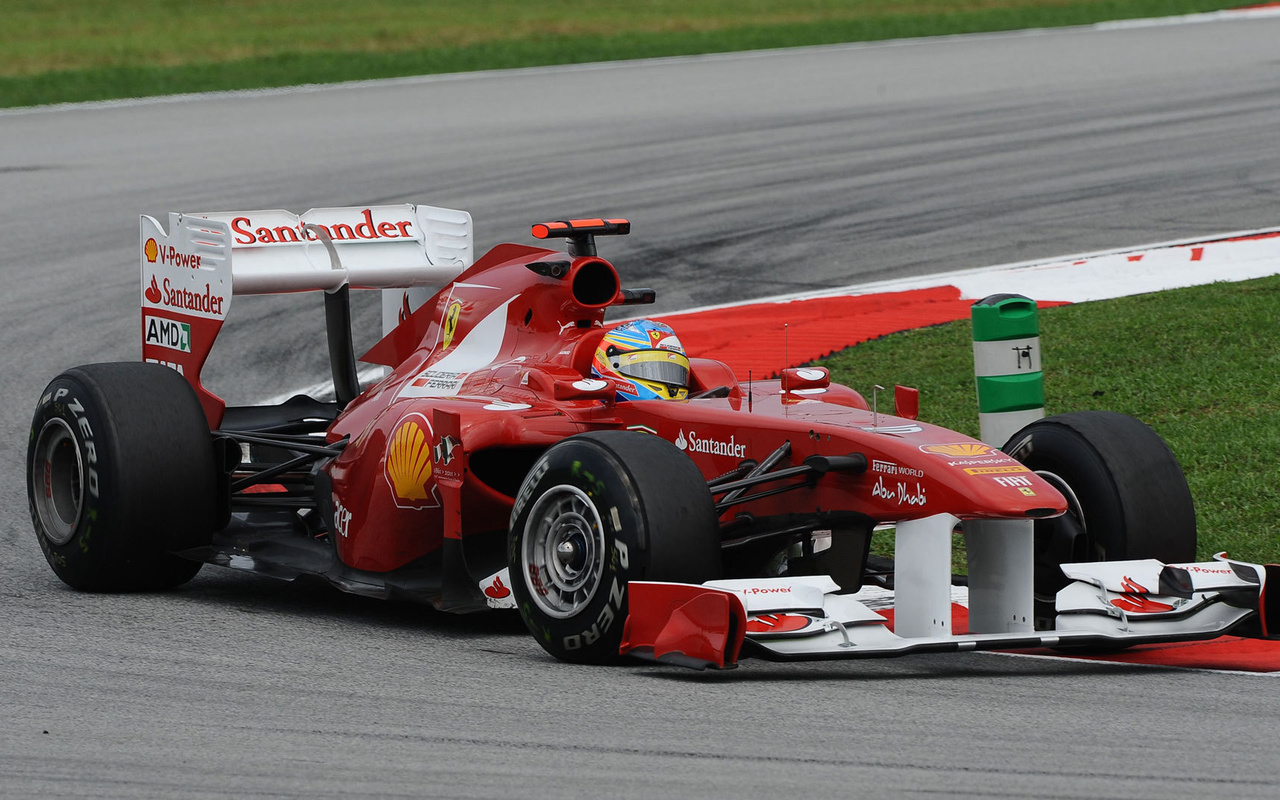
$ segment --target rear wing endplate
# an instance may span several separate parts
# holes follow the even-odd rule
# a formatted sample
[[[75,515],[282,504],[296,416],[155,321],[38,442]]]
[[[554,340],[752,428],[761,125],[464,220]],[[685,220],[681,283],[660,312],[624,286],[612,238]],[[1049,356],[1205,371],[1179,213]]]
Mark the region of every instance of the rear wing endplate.
[[[140,220],[141,298],[144,360],[169,365],[183,374],[197,391],[213,429],[220,424],[225,404],[201,385],[199,374],[227,315],[234,295],[319,291],[341,296],[343,308],[348,288],[397,290],[392,297],[384,296],[384,308],[417,307],[429,297],[430,289],[451,281],[473,262],[472,220],[467,212],[428,206],[398,205],[312,209],[299,216],[284,210],[170,214],[168,230],[155,218],[144,215]],[[384,313],[384,329],[394,325],[395,314]],[[336,305],[326,298],[326,310]]]

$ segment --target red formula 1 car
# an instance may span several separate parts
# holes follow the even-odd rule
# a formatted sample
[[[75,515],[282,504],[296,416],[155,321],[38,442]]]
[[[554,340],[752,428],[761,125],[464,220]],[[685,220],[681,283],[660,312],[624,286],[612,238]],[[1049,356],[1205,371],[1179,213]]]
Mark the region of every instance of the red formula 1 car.
[[[449,612],[516,607],[541,646],[560,659],[601,663],[625,653],[695,666],[729,666],[744,652],[776,659],[859,657],[929,651],[1126,643],[1273,633],[1280,592],[1265,593],[1280,568],[1225,560],[1195,563],[1195,512],[1180,467],[1159,436],[1137,420],[1102,412],[1068,414],[1031,423],[1002,450],[916,419],[905,391],[896,415],[881,414],[821,368],[786,368],[778,379],[741,383],[727,364],[686,354],[674,331],[656,322],[605,323],[608,308],[653,302],[652,290],[621,288],[615,267],[596,255],[596,237],[629,233],[626,220],[571,220],[534,225],[535,238],[565,238],[568,251],[502,244],[472,263],[470,217],[459,211],[406,205],[170,216],[168,230],[149,216],[141,220],[143,363],[95,364],[68,370],[47,386],[34,415],[27,464],[31,514],[41,547],[56,575],[77,589],[114,591],[173,587],[192,578],[204,562],[280,577],[320,576],[347,592],[422,600]],[[201,370],[235,294],[324,290],[336,401],[298,396],[278,406],[228,407],[200,383]],[[352,287],[391,290],[384,338],[363,357],[388,371],[361,391],[351,343],[348,291]],[[960,529],[968,545],[969,632],[951,632],[951,536]],[[889,524],[896,528],[896,563],[890,576],[868,568],[872,530]],[[894,628],[855,593],[872,580],[894,588]]]

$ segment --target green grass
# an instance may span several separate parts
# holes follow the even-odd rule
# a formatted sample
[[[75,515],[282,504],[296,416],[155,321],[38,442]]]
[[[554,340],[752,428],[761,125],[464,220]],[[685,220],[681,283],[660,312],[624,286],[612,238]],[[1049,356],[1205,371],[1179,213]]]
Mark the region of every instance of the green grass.
[[[1224,283],[1039,311],[1047,413],[1103,408],[1136,416],[1150,425],[1167,440],[1184,468],[1197,508],[1200,558],[1225,550],[1243,560],[1280,563],[1280,365],[1280,276],[1239,283]],[[822,362],[832,370],[833,380],[870,393],[871,385],[900,383],[921,389],[921,419],[978,436],[970,324],[964,321],[887,336],[837,353]],[[878,538],[876,548],[883,553],[888,545]]]
[[[0,31],[0,107],[490,69],[743,50],[1081,24],[1103,20],[1178,14],[1222,8],[1221,0],[766,0],[633,0],[626,2],[479,0],[310,0],[243,0],[198,4],[150,0],[63,0],[17,0],[7,5]]]

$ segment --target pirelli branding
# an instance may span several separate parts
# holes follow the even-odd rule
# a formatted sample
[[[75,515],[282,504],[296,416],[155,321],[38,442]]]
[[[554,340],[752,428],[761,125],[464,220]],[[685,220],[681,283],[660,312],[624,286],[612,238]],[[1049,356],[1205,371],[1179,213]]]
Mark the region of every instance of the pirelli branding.
[[[965,468],[964,472],[970,475],[1002,475],[1020,473],[1025,473],[1031,471],[1026,467],[1019,464],[1003,466],[972,467]]]

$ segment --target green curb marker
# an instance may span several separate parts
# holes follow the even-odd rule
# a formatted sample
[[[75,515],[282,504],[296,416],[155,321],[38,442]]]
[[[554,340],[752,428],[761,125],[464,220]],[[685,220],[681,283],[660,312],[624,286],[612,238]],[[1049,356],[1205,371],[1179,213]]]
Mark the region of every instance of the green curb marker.
[[[1024,296],[1012,294],[996,294],[978,301],[971,308],[974,345],[974,360],[982,442],[1002,448],[1013,434],[1027,424],[1044,417],[1044,396],[1037,306],[1034,301]]]

